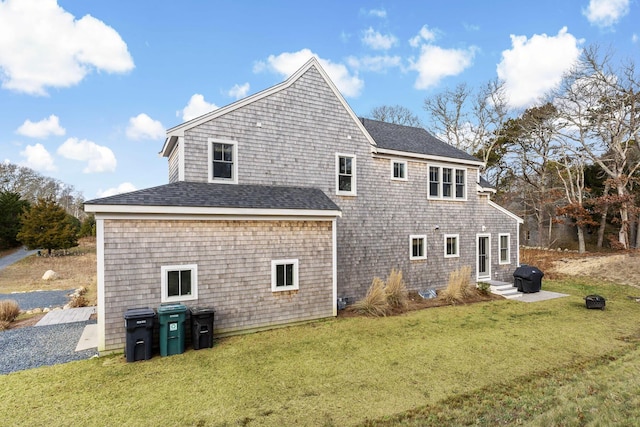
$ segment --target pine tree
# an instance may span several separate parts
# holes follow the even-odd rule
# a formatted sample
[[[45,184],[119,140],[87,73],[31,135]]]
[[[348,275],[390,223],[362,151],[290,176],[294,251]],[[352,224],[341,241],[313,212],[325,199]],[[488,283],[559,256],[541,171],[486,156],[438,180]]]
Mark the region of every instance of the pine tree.
[[[0,248],[10,248],[18,246],[19,242],[16,236],[20,230],[20,216],[29,205],[27,201],[21,199],[20,193],[5,191],[0,193]]]
[[[23,214],[21,218],[22,222],[22,227],[16,238],[30,249],[35,249],[40,248],[47,249],[50,256],[52,249],[67,249],[78,245],[77,238],[77,230],[68,219],[65,210],[51,198],[40,198],[39,201]]]

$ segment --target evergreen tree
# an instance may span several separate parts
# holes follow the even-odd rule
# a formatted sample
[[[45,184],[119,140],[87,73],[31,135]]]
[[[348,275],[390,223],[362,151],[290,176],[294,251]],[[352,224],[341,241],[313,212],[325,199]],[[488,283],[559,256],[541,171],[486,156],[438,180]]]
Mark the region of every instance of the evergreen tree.
[[[25,212],[22,216],[22,227],[16,238],[30,249],[42,248],[47,250],[50,256],[52,249],[67,249],[78,245],[77,238],[77,223],[70,221],[64,209],[51,198],[44,199],[42,197],[38,202]]]
[[[96,237],[96,223],[94,214],[88,214],[83,221],[79,233],[79,237]]]
[[[20,193],[5,191],[0,193],[0,248],[4,249],[18,246],[20,243],[16,237],[20,229],[20,216],[29,205],[27,201],[21,199]]]

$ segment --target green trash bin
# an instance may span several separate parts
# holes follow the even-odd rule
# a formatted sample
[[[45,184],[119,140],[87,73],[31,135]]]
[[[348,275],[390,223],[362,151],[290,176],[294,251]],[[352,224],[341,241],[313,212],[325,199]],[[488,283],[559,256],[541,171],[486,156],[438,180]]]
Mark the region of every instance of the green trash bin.
[[[161,304],[157,311],[159,326],[159,336],[160,352],[161,356],[166,356],[184,353],[185,341],[185,329],[184,325],[186,317],[187,307],[180,303],[168,303]]]

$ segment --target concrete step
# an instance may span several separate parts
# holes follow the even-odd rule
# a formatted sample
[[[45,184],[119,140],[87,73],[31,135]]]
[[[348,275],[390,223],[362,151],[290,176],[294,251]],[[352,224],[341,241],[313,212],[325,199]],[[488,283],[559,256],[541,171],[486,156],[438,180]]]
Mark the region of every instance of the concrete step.
[[[510,284],[506,283],[501,283],[491,284],[490,282],[490,288],[491,292],[495,294],[500,295],[508,299],[519,298],[523,296],[523,293],[518,291],[517,289]]]

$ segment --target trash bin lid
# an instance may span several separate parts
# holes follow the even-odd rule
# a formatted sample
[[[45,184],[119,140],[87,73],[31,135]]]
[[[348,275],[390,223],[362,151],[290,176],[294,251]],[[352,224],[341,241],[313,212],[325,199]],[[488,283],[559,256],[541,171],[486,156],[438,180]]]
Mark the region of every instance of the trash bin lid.
[[[193,307],[190,309],[192,317],[193,316],[206,315],[214,314],[215,312],[213,308],[205,307]]]
[[[124,314],[124,319],[135,319],[152,317],[156,316],[154,310],[150,308],[135,308],[133,309],[128,309]]]
[[[158,310],[158,314],[175,313],[183,313],[187,311],[187,307],[184,304],[180,303],[164,303],[159,306]]]

